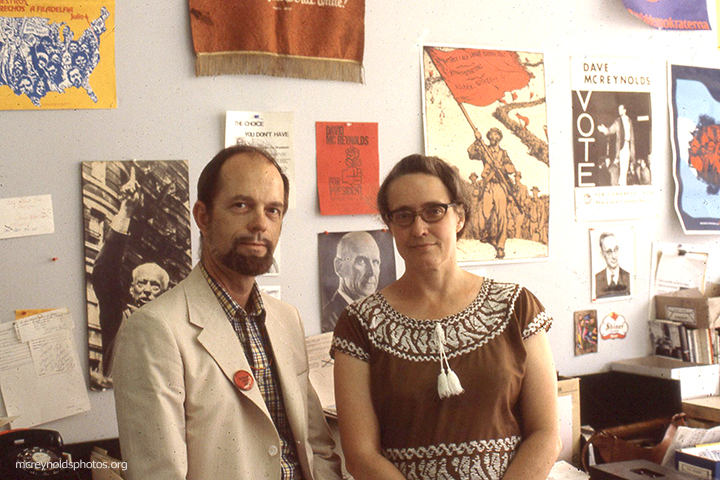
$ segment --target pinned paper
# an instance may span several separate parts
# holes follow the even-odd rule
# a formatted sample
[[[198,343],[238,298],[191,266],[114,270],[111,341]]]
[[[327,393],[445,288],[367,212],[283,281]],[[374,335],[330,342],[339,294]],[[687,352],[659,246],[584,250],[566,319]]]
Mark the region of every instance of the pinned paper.
[[[375,205],[379,182],[378,123],[316,122],[317,175],[318,191],[321,215],[376,214],[377,210]]]
[[[598,350],[598,335],[597,314],[597,310],[574,311],[575,335],[575,355],[577,356],[589,353],[596,353]]]
[[[77,351],[71,335],[74,323],[67,309],[60,309],[26,317],[15,322],[0,323],[0,388],[8,416],[18,417],[12,423],[12,428],[27,428],[90,410],[90,405]]]
[[[0,199],[0,239],[11,238],[54,233],[54,225],[51,195],[40,195],[24,197]]]

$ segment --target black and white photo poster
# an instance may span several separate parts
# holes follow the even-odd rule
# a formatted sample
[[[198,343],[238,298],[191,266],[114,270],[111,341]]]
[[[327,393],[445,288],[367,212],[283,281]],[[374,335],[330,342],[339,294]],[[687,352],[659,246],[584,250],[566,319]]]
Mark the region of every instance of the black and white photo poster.
[[[654,213],[654,189],[652,183],[652,169],[656,167],[651,160],[651,87],[663,80],[652,78],[651,62],[635,58],[599,57],[572,57],[571,62],[571,76],[573,120],[573,148],[575,176],[575,203],[576,221],[615,220],[652,217]]]
[[[132,312],[161,295],[188,275],[192,267],[190,225],[188,162],[183,160],[165,161],[90,161],[82,163],[85,270],[87,300],[90,385],[94,391],[112,387],[111,372],[115,338],[122,323]]]

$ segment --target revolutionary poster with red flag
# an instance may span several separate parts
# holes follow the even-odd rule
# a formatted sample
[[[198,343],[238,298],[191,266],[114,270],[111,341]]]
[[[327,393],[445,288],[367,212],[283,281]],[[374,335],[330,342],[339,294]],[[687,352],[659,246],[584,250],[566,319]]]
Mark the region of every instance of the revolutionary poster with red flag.
[[[542,53],[441,46],[424,46],[422,54],[424,102],[425,154],[438,156],[456,166],[472,195],[472,213],[467,220],[467,226],[458,242],[458,260],[465,264],[543,259],[548,257],[549,233],[549,157],[545,92],[544,60]]]
[[[318,191],[321,215],[330,215],[373,214],[377,212],[375,205],[379,182],[378,123],[316,122],[317,173]]]
[[[456,100],[461,103],[468,103],[478,106],[487,106],[502,98],[506,92],[521,89],[527,86],[532,75],[521,65],[517,52],[494,50],[483,50],[463,48],[446,51],[427,46],[426,51]]]

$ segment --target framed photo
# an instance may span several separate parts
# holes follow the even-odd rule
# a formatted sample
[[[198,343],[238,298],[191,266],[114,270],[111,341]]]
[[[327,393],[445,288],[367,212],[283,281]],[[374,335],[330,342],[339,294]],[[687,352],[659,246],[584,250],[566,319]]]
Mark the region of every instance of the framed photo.
[[[425,143],[425,154],[439,157],[456,166],[472,194],[472,214],[462,238],[458,242],[458,260],[464,264],[475,264],[543,259],[548,257],[549,231],[549,161],[543,53],[427,45],[422,48],[422,66]]]
[[[635,236],[633,226],[608,226],[590,230],[592,276],[591,274],[592,288],[592,302],[631,297],[635,292]]]

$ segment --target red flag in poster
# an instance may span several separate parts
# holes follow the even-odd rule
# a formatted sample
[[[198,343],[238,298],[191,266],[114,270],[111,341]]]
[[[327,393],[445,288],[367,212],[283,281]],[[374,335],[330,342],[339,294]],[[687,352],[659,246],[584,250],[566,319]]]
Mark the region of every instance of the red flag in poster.
[[[526,87],[533,76],[521,65],[517,52],[506,51],[471,49],[456,49],[445,51],[430,47],[426,47],[427,52],[456,100],[460,103],[467,103],[478,106],[487,106],[500,99],[508,92]]]
[[[320,210],[322,215],[376,214],[376,197],[379,185],[378,123],[316,122],[317,175]]]

